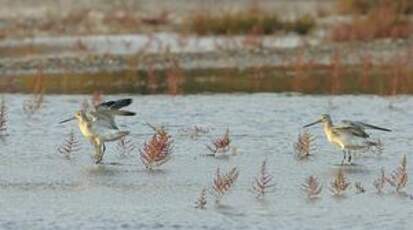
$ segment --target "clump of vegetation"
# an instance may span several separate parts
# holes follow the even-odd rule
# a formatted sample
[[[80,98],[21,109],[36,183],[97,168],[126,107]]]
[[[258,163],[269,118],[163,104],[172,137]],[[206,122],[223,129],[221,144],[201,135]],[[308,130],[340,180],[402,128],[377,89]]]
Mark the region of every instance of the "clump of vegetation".
[[[184,128],[180,130],[184,135],[188,135],[191,139],[195,140],[202,136],[203,135],[208,134],[210,132],[210,128],[206,127],[202,127],[202,126],[195,125],[195,126],[188,128]]]
[[[44,75],[40,74],[38,74],[34,79],[32,93],[30,97],[24,101],[23,108],[26,114],[31,115],[40,110],[43,104],[44,100],[45,87],[44,80]]]
[[[171,135],[169,135],[165,129],[161,128],[157,128],[152,138],[145,143],[143,149],[139,150],[140,154],[140,158],[142,162],[146,168],[151,170],[162,165],[171,159],[171,157],[173,146],[172,147],[173,141]]]
[[[167,93],[171,95],[177,95],[182,93],[182,83],[184,79],[184,74],[182,69],[177,59],[171,58],[169,65],[169,66],[166,70]]]
[[[205,187],[201,192],[196,202],[195,203],[195,208],[201,209],[205,209],[207,204],[207,196]]]
[[[223,154],[229,151],[231,147],[230,146],[231,140],[229,134],[229,129],[227,129],[223,137],[219,137],[214,140],[212,144],[213,144],[213,147],[207,145],[207,147],[216,157],[217,153]]]
[[[318,180],[318,178],[314,176],[310,175],[301,186],[301,188],[307,195],[308,199],[314,199],[318,198],[322,190],[322,186]]]
[[[308,159],[309,156],[315,151],[315,147],[314,144],[315,138],[311,133],[306,130],[304,132],[298,135],[297,141],[294,145],[295,158],[299,160]]]
[[[314,18],[308,15],[301,16],[291,21],[282,21],[275,12],[269,12],[256,7],[250,9],[235,11],[225,11],[217,13],[207,11],[197,12],[193,13],[190,17],[186,19],[186,25],[189,31],[202,35],[209,34],[223,34],[227,35],[242,34],[248,34],[252,33],[257,34],[272,34],[281,31],[292,31],[301,34],[306,34],[312,30],[315,26],[315,22]]]
[[[266,193],[272,192],[271,188],[272,188],[276,185],[271,183],[272,179],[273,179],[272,175],[268,172],[267,167],[267,162],[268,161],[264,160],[261,165],[261,168],[259,173],[252,185],[252,189],[256,194],[257,199],[265,198],[264,197]]]
[[[373,185],[377,190],[378,193],[383,193],[387,180],[388,180],[386,176],[385,175],[385,171],[383,167],[381,170],[380,178],[379,176],[378,178],[374,180]]]
[[[334,195],[339,196],[343,194],[343,192],[345,192],[351,183],[349,182],[348,181],[344,174],[344,172],[342,168],[340,168],[337,173],[335,178],[334,179],[330,184],[330,190],[333,194]]]
[[[80,143],[79,141],[74,134],[73,130],[71,130],[67,136],[62,144],[57,149],[58,153],[59,153],[66,159],[72,159],[74,153],[75,153],[80,150]]]
[[[117,150],[117,151],[121,157],[125,157],[129,155],[135,150],[135,146],[133,142],[125,136],[118,141],[116,146]]]
[[[365,193],[366,191],[366,190],[362,184],[360,183],[362,182],[355,182],[354,187],[355,185],[356,193]]]
[[[337,5],[339,12],[344,13],[362,14],[366,14],[376,8],[385,6],[393,9],[397,12],[401,14],[406,14],[413,13],[413,2],[409,0],[339,0]]]
[[[397,193],[403,190],[407,184],[408,180],[407,164],[407,160],[406,155],[404,155],[400,163],[399,167],[398,167],[392,172],[391,176],[392,177],[387,180],[391,186],[395,187]]]
[[[368,11],[367,16],[353,16],[353,17],[350,23],[342,23],[332,28],[331,35],[332,40],[337,41],[349,41],[356,40],[367,41],[380,38],[400,38],[405,39],[410,37],[413,33],[413,25],[407,17],[400,14],[395,8],[384,5],[380,5]]]
[[[214,180],[213,181],[212,189],[216,204],[219,204],[226,193],[229,192],[234,185],[238,178],[239,174],[239,173],[236,167],[235,167],[225,174],[221,174],[219,168],[217,168]]]
[[[7,108],[4,97],[1,99],[0,112],[0,136],[4,136],[6,134],[7,130]]]

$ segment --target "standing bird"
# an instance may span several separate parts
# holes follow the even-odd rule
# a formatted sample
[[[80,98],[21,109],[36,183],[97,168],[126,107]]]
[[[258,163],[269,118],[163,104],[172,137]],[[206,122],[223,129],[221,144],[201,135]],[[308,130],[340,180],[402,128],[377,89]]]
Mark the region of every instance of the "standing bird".
[[[334,126],[330,116],[327,114],[322,114],[320,119],[312,123],[303,126],[303,128],[309,127],[322,122],[323,126],[324,132],[329,142],[336,145],[343,151],[344,155],[343,159],[341,163],[343,165],[347,155],[348,155],[347,161],[351,164],[351,150],[357,150],[369,148],[369,147],[378,145],[378,143],[367,139],[371,136],[364,131],[367,129],[375,129],[377,130],[391,132],[391,129],[383,128],[362,122],[356,121],[343,120],[340,125]]]
[[[74,117],[58,122],[61,124],[72,120],[77,119],[80,130],[84,137],[88,139],[95,147],[95,153],[96,165],[102,161],[104,153],[106,149],[105,142],[116,141],[129,134],[129,131],[121,131],[117,126],[114,119],[114,115],[129,116],[134,116],[136,113],[119,109],[129,105],[132,103],[132,99],[122,99],[114,101],[107,101],[92,107],[89,109],[81,110],[76,112]]]

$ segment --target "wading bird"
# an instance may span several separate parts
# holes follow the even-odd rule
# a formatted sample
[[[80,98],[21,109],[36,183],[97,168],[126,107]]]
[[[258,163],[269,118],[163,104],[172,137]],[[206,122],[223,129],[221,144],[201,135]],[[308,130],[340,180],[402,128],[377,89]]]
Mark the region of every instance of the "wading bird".
[[[76,112],[74,117],[65,120],[60,122],[60,124],[76,119],[78,120],[79,128],[84,137],[88,139],[95,147],[95,153],[96,165],[102,161],[104,153],[106,149],[105,142],[115,141],[129,134],[129,131],[121,131],[117,126],[113,117],[117,115],[126,116],[133,116],[136,114],[130,111],[120,110],[120,109],[129,105],[132,103],[132,99],[120,99],[120,100],[104,102],[88,109],[82,110]]]
[[[303,128],[309,127],[322,122],[325,135],[329,142],[339,147],[343,151],[344,155],[343,159],[341,163],[343,165],[347,155],[348,155],[347,159],[348,163],[351,163],[351,150],[359,150],[368,148],[372,146],[377,146],[379,143],[369,140],[369,135],[364,131],[367,129],[373,129],[390,132],[392,130],[385,128],[383,128],[362,122],[356,121],[343,120],[341,124],[334,126],[332,120],[328,114],[322,114],[320,119],[312,123],[305,125]]]

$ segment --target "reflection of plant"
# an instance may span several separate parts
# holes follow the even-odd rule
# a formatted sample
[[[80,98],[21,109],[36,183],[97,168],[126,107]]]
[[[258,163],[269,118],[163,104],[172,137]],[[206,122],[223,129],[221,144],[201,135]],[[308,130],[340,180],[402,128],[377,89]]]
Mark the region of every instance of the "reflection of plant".
[[[318,197],[322,190],[322,186],[318,180],[318,178],[314,176],[310,175],[305,181],[306,182],[302,184],[301,189],[306,193],[308,198],[310,199],[314,199]]]
[[[3,98],[2,97],[0,108],[0,136],[2,136],[6,133],[7,129],[7,108],[5,103],[5,99]]]
[[[391,175],[391,178],[387,179],[387,180],[391,186],[395,187],[396,191],[399,192],[406,186],[408,181],[407,164],[407,160],[406,155],[404,155],[400,163],[399,167],[394,170]]]
[[[314,144],[315,139],[313,135],[307,131],[306,130],[301,134],[299,134],[297,141],[294,145],[295,155],[296,159],[300,160],[305,159],[307,159],[315,149]]]
[[[206,193],[206,189],[202,189],[202,190],[196,202],[195,203],[195,208],[204,209],[205,209],[207,204]]]
[[[58,146],[57,151],[61,154],[67,159],[71,159],[73,154],[74,153],[80,150],[80,144],[79,142],[75,136],[73,131],[72,129],[65,139],[64,143],[59,147]]]
[[[223,137],[216,138],[213,142],[213,147],[211,147],[207,145],[207,147],[211,152],[215,154],[218,153],[224,153],[230,150],[230,144],[231,140],[229,136],[229,129],[227,129]]]
[[[355,184],[356,193],[362,193],[366,192],[366,191],[362,184],[360,183],[362,182],[355,182],[354,186]]]
[[[214,178],[212,187],[213,191],[213,195],[215,196],[215,200],[217,204],[219,204],[225,194],[229,191],[230,191],[233,186],[238,178],[239,174],[238,170],[234,166],[228,173],[221,175],[220,170],[221,169],[217,168],[215,178]]]
[[[375,154],[380,155],[383,153],[384,149],[384,145],[382,141],[380,140],[382,139],[377,139],[376,141],[372,142],[370,142],[370,144],[367,148],[367,150]]]
[[[186,135],[187,135],[192,139],[196,139],[203,135],[208,133],[210,132],[210,128],[206,127],[198,126],[196,125],[190,128],[186,128],[179,130]]]
[[[252,188],[253,190],[256,194],[258,199],[263,198],[266,193],[270,192],[270,188],[275,186],[275,185],[271,183],[272,179],[273,178],[271,174],[269,174],[266,166],[267,161],[266,160],[262,162],[261,169],[258,175],[255,179],[254,183],[252,184]]]
[[[128,139],[124,136],[118,141],[116,147],[118,152],[120,156],[124,157],[130,154],[135,148],[135,146],[133,142],[129,139]]]
[[[334,179],[330,184],[330,191],[335,195],[341,195],[342,193],[342,192],[346,191],[346,190],[350,184],[350,182],[348,182],[344,174],[344,172],[342,168],[340,168],[337,173],[336,177]]]
[[[173,141],[171,136],[167,132],[167,131],[162,128],[156,130],[156,132],[151,139],[144,144],[144,148],[140,152],[140,158],[146,168],[151,169],[158,167],[171,159],[172,147]]]

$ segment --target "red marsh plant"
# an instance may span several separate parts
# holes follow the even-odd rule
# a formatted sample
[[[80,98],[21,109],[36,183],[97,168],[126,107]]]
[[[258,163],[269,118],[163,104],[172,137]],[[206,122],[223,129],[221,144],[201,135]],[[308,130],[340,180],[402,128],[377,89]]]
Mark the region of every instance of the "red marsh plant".
[[[373,186],[378,190],[376,191],[380,194],[383,193],[386,183],[388,180],[389,179],[385,176],[385,172],[384,168],[381,168],[381,172],[380,176],[373,181]]]
[[[341,77],[343,72],[341,56],[339,51],[337,50],[335,50],[333,54],[330,58],[330,62],[331,80],[331,92],[332,94],[336,94],[340,92],[342,90]]]
[[[337,173],[334,179],[331,181],[330,186],[329,188],[333,195],[338,196],[342,195],[347,189],[351,183],[349,182],[345,176],[344,172],[342,168],[340,168]]]
[[[150,94],[151,93],[156,93],[159,87],[159,85],[156,73],[155,72],[154,64],[152,63],[148,63],[147,66],[147,86]]]
[[[267,162],[268,161],[264,160],[261,165],[261,168],[258,175],[252,185],[252,189],[256,194],[256,198],[259,199],[264,198],[265,194],[273,191],[272,188],[276,185],[272,183],[271,183],[273,176],[268,172],[267,167]]]
[[[116,147],[117,151],[121,157],[125,157],[129,155],[135,150],[135,146],[133,142],[125,136],[124,136],[117,142]]]
[[[44,75],[40,74],[38,74],[34,79],[32,92],[29,98],[28,98],[24,101],[23,108],[26,114],[31,115],[40,110],[43,104],[44,100],[45,87],[44,80]]]
[[[147,169],[151,170],[162,165],[171,159],[171,155],[173,147],[172,145],[173,141],[171,135],[169,135],[165,129],[161,128],[157,128],[155,132],[151,138],[145,143],[143,149],[139,150],[140,155],[140,159]]]
[[[215,200],[216,204],[220,204],[221,201],[225,194],[231,190],[237,180],[239,176],[239,173],[236,167],[235,167],[231,169],[231,170],[224,174],[221,174],[220,170],[221,169],[217,168],[214,180],[213,181],[212,188],[212,192],[215,198]]]
[[[382,6],[376,7],[368,12],[366,16],[353,15],[351,22],[339,23],[331,29],[330,36],[333,41],[351,41],[355,40],[368,41],[380,38],[393,38],[408,39],[413,33],[413,25],[407,16],[401,15],[394,8],[384,5]]]
[[[362,72],[361,83],[363,90],[367,92],[369,88],[370,81],[370,77],[373,66],[372,57],[372,55],[368,53],[361,57],[362,67]]]
[[[217,153],[223,154],[229,151],[231,147],[230,146],[231,140],[229,134],[229,129],[226,129],[224,136],[216,138],[212,143],[213,146],[212,147],[208,145],[207,146],[207,147],[216,157]]]
[[[92,95],[91,100],[93,106],[97,106],[99,104],[103,102],[103,95],[101,91],[94,91]]]
[[[306,193],[308,199],[314,199],[318,198],[322,190],[322,186],[316,176],[310,175],[301,186],[302,191]]]
[[[207,201],[207,196],[206,191],[208,191],[204,188],[205,189],[202,189],[196,202],[195,203],[195,208],[202,209],[206,209]]]
[[[4,136],[6,134],[7,130],[7,108],[4,97],[1,99],[0,112],[0,136]]]
[[[395,187],[396,192],[400,192],[406,187],[408,180],[407,164],[407,160],[406,155],[403,155],[399,167],[398,167],[392,172],[391,177],[387,180],[390,185],[394,187]]]
[[[64,158],[68,159],[72,159],[74,153],[80,150],[80,143],[79,141],[74,134],[73,130],[72,129],[66,137],[64,141],[57,149],[58,153],[62,155]]]
[[[166,69],[166,74],[167,90],[168,94],[173,95],[181,94],[182,92],[182,83],[184,79],[184,75],[182,70],[177,59],[171,59],[169,68]]]
[[[315,138],[311,133],[306,130],[304,130],[304,132],[298,135],[297,141],[298,142],[294,143],[294,148],[295,158],[298,160],[308,159],[308,157],[312,155],[313,154],[311,153],[315,151],[315,147],[314,144]]]

